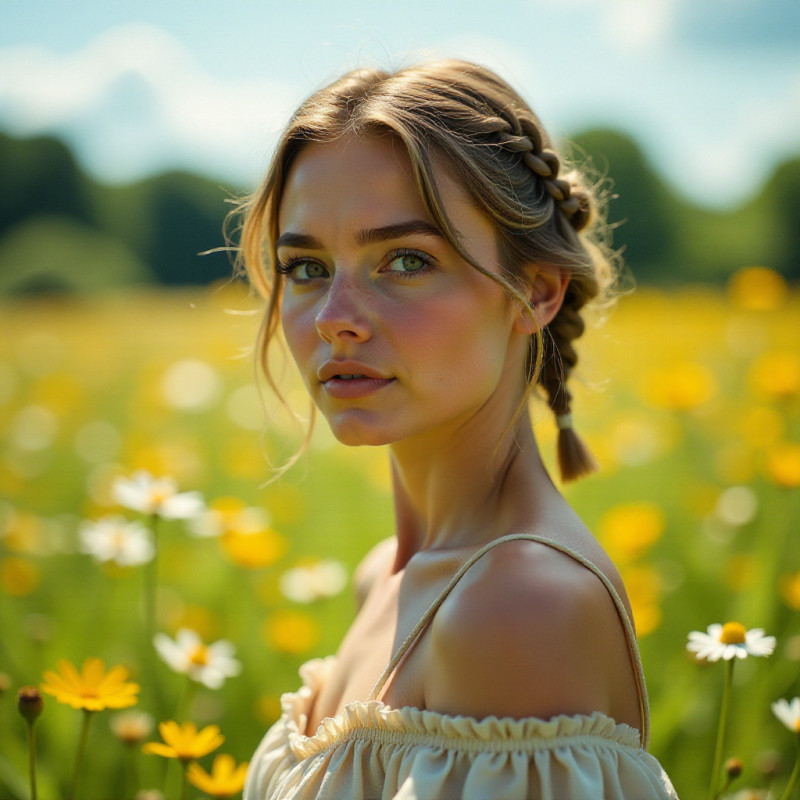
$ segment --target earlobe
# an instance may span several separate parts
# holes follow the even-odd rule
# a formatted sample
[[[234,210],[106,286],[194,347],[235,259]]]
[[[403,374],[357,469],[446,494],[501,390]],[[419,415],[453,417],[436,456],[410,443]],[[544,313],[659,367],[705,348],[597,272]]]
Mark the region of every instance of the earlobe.
[[[569,281],[569,275],[561,270],[539,268],[534,273],[529,289],[530,309],[520,308],[514,325],[516,332],[532,335],[549,324],[561,308]]]

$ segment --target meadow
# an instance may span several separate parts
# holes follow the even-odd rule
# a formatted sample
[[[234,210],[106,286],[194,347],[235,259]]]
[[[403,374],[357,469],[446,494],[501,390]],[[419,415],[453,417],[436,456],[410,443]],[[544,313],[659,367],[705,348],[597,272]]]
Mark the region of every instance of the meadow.
[[[308,659],[333,653],[355,610],[348,579],[365,551],[392,532],[388,461],[382,449],[345,449],[318,423],[308,452],[281,479],[271,481],[270,463],[281,464],[299,448],[304,430],[256,380],[251,347],[258,327],[258,301],[233,284],[192,291],[159,291],[20,301],[0,307],[0,800],[28,798],[27,726],[17,710],[17,690],[26,685],[40,686],[63,658],[79,667],[87,657],[126,667],[140,688],[136,709],[147,713],[125,737],[118,709],[94,713],[77,794],[85,798],[132,798],[139,789],[158,789],[170,796],[226,796],[223,786],[182,787],[178,762],[142,752],[142,742],[160,742],[157,722],[175,720],[218,726],[226,740],[219,750],[197,759],[208,770],[218,752],[245,763],[280,709],[280,694],[298,688],[297,668]],[[750,787],[780,796],[794,764],[796,738],[774,717],[771,702],[800,695],[800,296],[767,269],[742,269],[722,288],[641,289],[621,300],[602,325],[592,325],[582,340],[573,414],[603,470],[562,490],[620,567],[631,597],[650,695],[653,724],[650,750],[662,761],[682,798],[706,796],[726,667],[698,661],[686,649],[687,633],[731,620],[777,637],[775,653],[737,662],[724,756],[740,758],[744,769],[728,794]],[[38,793],[47,800],[70,796],[83,714],[45,692],[43,713],[36,723]],[[173,478],[181,492],[201,492],[205,510],[200,520],[162,519],[121,506],[114,485],[138,470]],[[89,551],[85,530],[113,514],[157,528],[158,561],[127,566]],[[194,667],[209,659],[208,645],[227,639],[238,668],[213,688],[170,665],[152,646],[153,630],[174,638],[181,628],[197,633]],[[552,416],[536,401],[530,410],[544,458],[552,465],[555,436]],[[287,400],[301,414],[308,414],[307,400],[290,366],[277,359]],[[147,596],[154,600],[153,620],[145,613]]]

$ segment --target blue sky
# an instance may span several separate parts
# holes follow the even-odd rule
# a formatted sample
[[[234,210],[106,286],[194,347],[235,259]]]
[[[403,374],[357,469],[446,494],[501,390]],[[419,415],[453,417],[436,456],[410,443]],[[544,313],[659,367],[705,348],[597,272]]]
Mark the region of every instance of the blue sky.
[[[255,184],[264,168],[275,133],[300,99],[344,70],[360,64],[398,66],[428,57],[451,55],[480,61],[496,69],[523,93],[556,137],[596,125],[611,125],[633,133],[666,176],[691,199],[715,206],[734,205],[756,189],[778,159],[800,154],[800,0],[509,0],[505,3],[464,0],[339,0],[307,0],[302,3],[242,0],[3,0],[0,16],[0,130],[22,136],[53,132],[67,139],[90,172],[105,180],[125,181],[170,168],[189,168],[244,187]]]

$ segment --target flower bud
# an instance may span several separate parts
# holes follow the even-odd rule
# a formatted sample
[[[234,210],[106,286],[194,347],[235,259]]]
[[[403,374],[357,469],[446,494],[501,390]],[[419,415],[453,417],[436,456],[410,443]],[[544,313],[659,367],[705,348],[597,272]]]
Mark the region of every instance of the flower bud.
[[[18,693],[18,710],[28,723],[32,724],[43,711],[44,704],[42,696],[38,688],[34,686],[25,686],[20,689]]]
[[[725,762],[724,769],[728,779],[732,781],[740,776],[743,771],[743,764],[741,760],[737,758],[730,758]]]

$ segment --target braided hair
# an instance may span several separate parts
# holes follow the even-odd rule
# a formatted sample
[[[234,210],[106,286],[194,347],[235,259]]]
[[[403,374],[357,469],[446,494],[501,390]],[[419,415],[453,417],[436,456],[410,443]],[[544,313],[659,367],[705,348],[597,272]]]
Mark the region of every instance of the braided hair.
[[[277,331],[282,280],[274,271],[279,207],[286,176],[295,157],[306,143],[332,141],[344,136],[378,136],[391,134],[402,142],[410,159],[418,191],[432,219],[453,248],[471,266],[495,282],[536,321],[530,304],[527,278],[531,265],[567,274],[569,281],[562,305],[548,325],[531,336],[526,366],[527,388],[517,413],[521,413],[537,385],[543,390],[557,423],[559,468],[563,480],[571,480],[596,469],[596,463],[574,429],[568,381],[579,359],[572,343],[585,331],[581,310],[589,301],[607,300],[614,280],[614,255],[605,242],[605,230],[594,194],[576,169],[567,172],[536,115],[516,91],[489,69],[469,62],[446,60],[405,68],[393,73],[375,69],[356,69],[309,97],[295,112],[279,142],[263,185],[241,209],[244,215],[239,255],[250,280],[269,301],[260,336],[261,366],[274,389],[281,395],[268,373],[267,350]],[[465,251],[445,212],[434,176],[436,167],[443,164],[495,226],[500,259],[499,272],[486,269]]]

